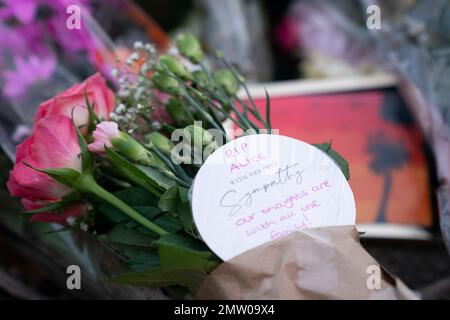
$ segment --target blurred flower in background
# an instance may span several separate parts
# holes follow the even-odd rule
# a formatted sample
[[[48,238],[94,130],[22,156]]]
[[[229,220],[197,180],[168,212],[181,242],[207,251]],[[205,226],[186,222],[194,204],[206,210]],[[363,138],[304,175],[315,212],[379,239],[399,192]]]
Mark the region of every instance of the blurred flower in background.
[[[97,71],[101,72],[106,78],[110,77],[110,71],[116,62],[116,51],[114,43],[92,15],[100,5],[106,4],[95,0],[0,0],[0,141],[0,145],[12,159],[14,152],[14,145],[21,142],[26,136],[25,132],[30,132],[34,114],[40,102],[44,101]],[[73,4],[80,8],[81,29],[69,29],[66,22],[70,15],[66,9]],[[123,5],[126,1],[122,0],[111,0],[107,5],[116,9]]]
[[[83,53],[87,55],[89,62],[94,63],[95,52],[98,47],[96,38],[89,28],[83,27],[79,29],[69,30],[66,26],[66,20],[68,16],[66,12],[68,6],[75,4],[81,8],[82,16],[89,16],[91,0],[79,0],[75,2],[64,0],[5,0],[0,10],[0,28],[2,36],[0,53],[2,57],[1,68],[2,94],[9,98],[17,98],[24,94],[29,87],[36,83],[50,79],[56,69],[57,55],[72,55],[71,60],[76,59],[73,55]]]

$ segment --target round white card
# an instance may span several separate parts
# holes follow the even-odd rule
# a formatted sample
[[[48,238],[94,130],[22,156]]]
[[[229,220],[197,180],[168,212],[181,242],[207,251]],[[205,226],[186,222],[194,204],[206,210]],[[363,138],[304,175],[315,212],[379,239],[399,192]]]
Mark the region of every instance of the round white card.
[[[315,147],[295,139],[278,135],[256,134],[239,138],[226,144],[210,155],[198,172],[193,185],[192,202],[193,216],[199,232],[204,241],[222,260],[226,261],[250,249],[269,241],[277,239],[298,230],[309,228],[339,225],[354,225],[356,215],[353,194],[348,183],[340,169],[330,157]]]

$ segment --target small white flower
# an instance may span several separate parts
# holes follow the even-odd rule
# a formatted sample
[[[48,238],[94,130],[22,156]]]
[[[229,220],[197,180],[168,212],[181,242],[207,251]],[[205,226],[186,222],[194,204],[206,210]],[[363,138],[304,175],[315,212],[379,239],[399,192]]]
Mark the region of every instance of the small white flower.
[[[136,41],[134,44],[134,48],[137,49],[143,49],[144,47],[143,43],[140,41]]]
[[[123,86],[127,86],[129,85],[128,80],[126,77],[124,78],[119,79],[119,84]]]
[[[136,90],[135,94],[134,96],[136,100],[140,100],[141,97],[144,92],[144,88],[142,87],[138,87]]]
[[[152,54],[156,51],[155,47],[152,44],[148,43],[147,44],[146,43],[144,47],[145,51],[146,51]]]
[[[126,98],[130,95],[130,91],[126,89],[120,89],[118,92],[118,96],[122,98]]]
[[[89,227],[88,224],[84,223],[81,223],[80,225],[80,229],[85,232],[87,232]]]
[[[111,71],[111,75],[115,78],[117,78],[119,75],[119,70],[117,68],[113,68]]]
[[[149,70],[149,68],[148,64],[145,63],[141,66],[140,71],[141,73],[145,75]]]
[[[118,117],[116,113],[112,112],[109,114],[109,117],[111,121],[117,121]]]
[[[137,52],[133,52],[129,57],[128,59],[134,62],[135,60],[136,62],[139,58],[139,54]]]
[[[152,126],[156,129],[160,129],[161,127],[161,123],[158,121],[153,121]]]
[[[71,216],[67,218],[66,221],[68,225],[73,226],[75,224],[76,220],[76,218],[72,216]]]
[[[125,112],[126,110],[126,106],[123,104],[119,104],[116,109],[116,113],[121,114]]]

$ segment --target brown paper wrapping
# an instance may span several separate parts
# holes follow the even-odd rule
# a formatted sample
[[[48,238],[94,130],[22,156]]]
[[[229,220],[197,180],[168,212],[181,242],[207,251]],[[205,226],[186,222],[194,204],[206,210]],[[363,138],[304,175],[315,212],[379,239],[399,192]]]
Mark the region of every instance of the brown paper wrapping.
[[[368,266],[380,266],[378,262],[360,245],[358,232],[354,226],[336,226],[324,228],[309,229],[293,233],[285,237],[265,244],[244,253],[220,265],[204,281],[197,293],[197,299],[387,299],[391,300],[416,299],[419,298],[398,279],[391,276],[381,268],[381,285],[379,289],[368,289],[367,282],[372,273],[368,273]]]

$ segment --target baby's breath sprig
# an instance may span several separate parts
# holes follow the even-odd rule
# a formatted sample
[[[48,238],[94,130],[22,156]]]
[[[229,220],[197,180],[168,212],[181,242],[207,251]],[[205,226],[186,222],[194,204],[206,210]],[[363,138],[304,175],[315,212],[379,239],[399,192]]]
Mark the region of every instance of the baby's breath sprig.
[[[150,79],[148,74],[155,64],[156,54],[156,50],[154,46],[150,44],[144,44],[139,41],[134,43],[134,50],[123,63],[119,63],[119,67],[113,69],[111,73],[113,77],[117,80],[118,88],[116,98],[116,108],[110,115],[111,120],[118,123],[121,129],[131,134],[143,130],[148,130],[148,128],[155,127],[155,122],[152,118],[153,104],[153,96],[150,89]]]
[[[117,94],[117,106],[110,119],[117,122],[122,129],[130,133],[145,133],[163,128],[184,127],[198,120],[202,121],[207,127],[218,129],[228,141],[227,135],[222,123],[228,118],[240,128],[247,131],[256,130],[260,127],[270,127],[270,121],[262,118],[253,101],[249,104],[239,99],[237,92],[244,85],[244,80],[231,65],[218,56],[219,60],[224,66],[221,70],[210,71],[206,66],[204,53],[198,40],[190,34],[181,34],[176,39],[175,43],[178,51],[174,53],[165,53],[158,56],[153,45],[140,42],[134,43],[134,50],[125,61],[122,69],[114,69],[112,73],[118,82],[119,88]],[[159,112],[154,110],[163,107],[172,118],[172,123],[167,124],[156,116]]]

